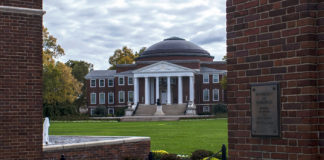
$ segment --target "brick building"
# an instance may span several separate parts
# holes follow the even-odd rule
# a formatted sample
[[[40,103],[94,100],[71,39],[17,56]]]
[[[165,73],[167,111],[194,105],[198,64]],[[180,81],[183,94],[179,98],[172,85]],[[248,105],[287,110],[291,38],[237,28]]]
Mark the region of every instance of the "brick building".
[[[228,86],[227,90],[228,110],[228,153],[231,160],[242,159],[283,159],[306,160],[324,160],[324,87],[324,56],[324,0],[227,0],[227,52]],[[251,95],[253,91],[252,84],[277,83],[279,87],[278,97],[280,102],[278,106],[279,110],[278,119],[279,134],[273,137],[269,136],[253,136],[253,120]]]
[[[221,89],[220,81],[226,73],[226,63],[222,61],[213,61],[213,57],[205,50],[193,43],[177,37],[171,37],[153,45],[146,50],[137,58],[135,64],[125,64],[117,65],[116,70],[96,70],[92,71],[86,76],[87,82],[87,91],[88,107],[91,114],[97,106],[103,106],[108,109],[108,113],[113,114],[116,109],[123,108],[130,103],[142,105],[156,105],[157,99],[161,100],[162,105],[170,105],[174,104],[185,105],[188,101],[192,101],[197,107],[197,113],[210,112],[210,106],[220,103],[224,103],[224,90]]]

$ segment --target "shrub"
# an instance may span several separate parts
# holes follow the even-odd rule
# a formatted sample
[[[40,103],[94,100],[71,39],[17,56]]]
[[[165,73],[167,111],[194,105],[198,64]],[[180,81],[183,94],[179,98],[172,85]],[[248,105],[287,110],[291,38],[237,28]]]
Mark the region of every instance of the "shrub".
[[[160,160],[181,160],[181,159],[179,156],[178,158],[176,154],[164,154]]]
[[[206,157],[201,160],[220,160],[218,158],[212,157]]]
[[[213,154],[213,152],[205,150],[197,150],[193,152],[191,158],[193,160],[200,160],[206,157],[212,156]]]
[[[160,159],[164,156],[162,155],[168,154],[168,152],[163,150],[156,150],[152,151],[153,160],[162,160]]]
[[[213,110],[214,114],[219,113],[227,113],[227,105],[223,104],[218,104],[213,106]]]
[[[101,107],[97,107],[95,108],[93,116],[103,117],[107,115],[107,113],[106,115],[107,111],[106,107],[100,106]]]
[[[125,109],[127,109],[127,105],[126,107],[116,108],[115,109],[115,116],[117,117],[121,117],[125,115]]]

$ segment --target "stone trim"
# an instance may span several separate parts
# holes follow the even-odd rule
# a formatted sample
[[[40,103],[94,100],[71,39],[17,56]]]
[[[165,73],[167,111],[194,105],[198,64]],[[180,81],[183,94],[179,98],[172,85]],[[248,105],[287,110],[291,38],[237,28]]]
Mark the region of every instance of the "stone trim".
[[[150,141],[150,137],[128,137],[130,138],[125,138],[113,140],[92,141],[88,142],[78,143],[67,144],[62,145],[55,145],[43,146],[43,150],[44,152],[48,151],[63,150],[79,148],[93,147],[95,146],[110,145],[119,144],[137,142],[146,141]],[[100,137],[105,138],[105,136],[87,136],[90,137]],[[108,136],[111,137],[115,137],[113,136]],[[116,137],[118,137],[117,135]]]
[[[5,12],[18,13],[32,15],[36,15],[43,16],[46,12],[41,9],[37,9],[25,8],[20,7],[4,6],[0,6],[0,12]]]

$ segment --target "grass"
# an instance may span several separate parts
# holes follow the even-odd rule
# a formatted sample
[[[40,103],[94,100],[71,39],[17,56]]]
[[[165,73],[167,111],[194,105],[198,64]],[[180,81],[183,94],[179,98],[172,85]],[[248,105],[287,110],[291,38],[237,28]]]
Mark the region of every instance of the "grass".
[[[224,118],[220,119],[196,120],[167,121],[155,122],[121,122],[89,121],[81,122],[51,122],[50,131],[50,135],[80,135],[103,136],[144,136],[151,137],[151,150],[156,150],[160,149],[168,151],[169,153],[184,154],[189,154],[197,149],[204,149],[216,152],[220,150],[222,144],[227,144],[227,119]]]

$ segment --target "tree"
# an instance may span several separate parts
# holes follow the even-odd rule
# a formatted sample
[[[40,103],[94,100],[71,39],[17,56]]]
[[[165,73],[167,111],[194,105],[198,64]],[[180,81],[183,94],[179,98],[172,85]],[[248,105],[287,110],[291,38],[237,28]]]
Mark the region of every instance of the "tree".
[[[55,106],[59,104],[70,104],[74,102],[76,98],[80,97],[81,91],[82,83],[78,82],[78,81],[72,74],[72,69],[68,66],[63,63],[59,62],[55,62],[55,57],[61,56],[65,55],[64,50],[61,46],[57,44],[57,39],[53,36],[49,34],[47,28],[43,27],[43,101],[44,105],[51,105]]]
[[[70,60],[65,63],[68,66],[72,68],[72,75],[80,82],[84,83],[85,79],[85,77],[93,67],[93,64],[88,63],[84,61],[80,61]]]
[[[54,105],[68,103],[72,103],[80,96],[82,84],[75,79],[71,73],[72,69],[64,64],[65,63],[58,62],[54,64],[56,65],[48,65],[44,67],[43,68],[43,102],[46,104]]]
[[[139,56],[146,48],[144,47],[142,47],[140,51],[134,54],[132,49],[131,49],[126,46],[125,46],[121,49],[119,49],[115,50],[114,55],[109,58],[109,64],[112,66],[108,69],[111,70],[112,70],[116,69],[116,65],[119,64],[132,64],[135,60],[135,58]]]
[[[86,103],[85,96],[86,98],[86,88],[84,84],[85,84],[85,77],[93,67],[93,65],[84,61],[78,61],[70,60],[64,64],[72,68],[72,74],[79,82],[83,84],[83,86],[81,90],[82,92],[80,96],[75,100],[74,104],[79,108],[85,105]]]

